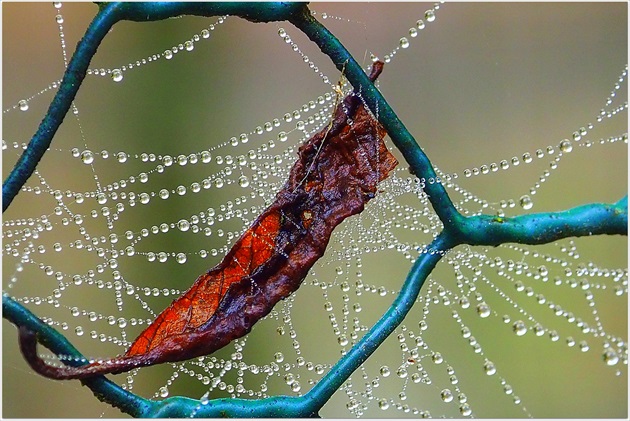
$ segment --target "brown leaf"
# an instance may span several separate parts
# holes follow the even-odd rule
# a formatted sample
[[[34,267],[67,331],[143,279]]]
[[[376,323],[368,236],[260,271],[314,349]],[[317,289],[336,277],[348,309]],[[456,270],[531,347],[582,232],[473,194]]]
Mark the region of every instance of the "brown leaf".
[[[337,107],[330,124],[300,147],[297,160],[283,189],[277,193],[275,202],[268,207],[234,245],[220,264],[198,278],[191,288],[168,307],[141,333],[124,355],[102,362],[79,367],[55,367],[47,365],[36,353],[37,337],[25,328],[20,328],[20,343],[23,354],[35,371],[47,377],[58,379],[84,378],[100,374],[126,372],[136,367],[185,360],[209,354],[248,333],[256,322],[269,313],[277,302],[287,297],[299,287],[311,267],[324,253],[334,228],[346,218],[362,211],[365,205],[376,193],[377,186],[398,164],[383,142],[386,132],[370,113],[356,94],[350,94]],[[369,77],[374,81],[381,71],[383,64],[376,62]]]

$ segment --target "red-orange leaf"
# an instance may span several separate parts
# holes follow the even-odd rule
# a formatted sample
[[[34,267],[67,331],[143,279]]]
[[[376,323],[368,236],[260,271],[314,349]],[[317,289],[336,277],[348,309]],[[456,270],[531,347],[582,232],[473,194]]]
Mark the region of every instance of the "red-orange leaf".
[[[54,367],[46,364],[36,353],[37,337],[26,328],[20,328],[20,346],[27,361],[39,374],[56,379],[84,378],[100,374],[125,372],[139,366],[184,360],[212,353],[237,338],[244,336],[258,320],[268,314],[277,302],[287,297],[298,288],[312,266],[324,253],[334,228],[346,218],[362,211],[366,202],[375,196],[377,186],[398,164],[383,142],[385,131],[369,112],[356,94],[350,94],[336,109],[330,124],[300,147],[297,160],[292,169],[287,182],[274,201],[236,242],[220,264],[198,278],[191,288],[168,307],[137,338],[123,356],[79,367]],[[382,70],[383,63],[377,61],[372,68],[371,80],[375,80]]]

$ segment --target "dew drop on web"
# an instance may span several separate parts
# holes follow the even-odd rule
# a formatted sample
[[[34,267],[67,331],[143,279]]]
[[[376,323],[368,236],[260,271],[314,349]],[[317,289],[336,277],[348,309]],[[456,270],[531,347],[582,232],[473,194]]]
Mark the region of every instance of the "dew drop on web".
[[[486,318],[490,316],[491,312],[490,308],[485,302],[483,303],[478,304],[476,309],[478,314],[481,318]]]
[[[452,402],[454,397],[453,394],[450,389],[443,389],[440,394],[441,395],[441,399],[446,403]]]
[[[94,161],[94,154],[93,152],[89,150],[84,150],[86,151],[81,152],[80,158],[84,164],[92,164]]]
[[[249,185],[249,179],[245,176],[241,176],[238,181],[239,185],[244,188],[248,187]]]
[[[390,368],[386,366],[382,366],[380,369],[380,373],[382,377],[389,377],[391,373]]]
[[[472,416],[472,409],[471,409],[469,404],[465,403],[461,405],[459,409],[462,416],[469,417],[471,414]]]
[[[491,376],[495,374],[496,372],[496,368],[493,362],[489,361],[486,361],[483,366],[485,373],[489,376]]]
[[[114,69],[112,72],[111,76],[113,81],[116,82],[121,82],[123,79],[123,72],[119,69]]]
[[[513,325],[513,329],[514,333],[518,336],[522,336],[526,334],[527,332],[527,327],[523,321],[519,320],[520,321],[516,321]]]
[[[605,363],[609,366],[613,366],[617,364],[619,362],[619,358],[616,352],[612,349],[606,349],[603,354],[603,359]]]
[[[532,209],[533,205],[534,205],[533,201],[529,195],[524,195],[520,197],[519,202],[520,206],[524,209],[527,210]]]
[[[571,142],[569,139],[565,139],[560,143],[559,148],[563,153],[568,153],[572,151],[573,147]]]

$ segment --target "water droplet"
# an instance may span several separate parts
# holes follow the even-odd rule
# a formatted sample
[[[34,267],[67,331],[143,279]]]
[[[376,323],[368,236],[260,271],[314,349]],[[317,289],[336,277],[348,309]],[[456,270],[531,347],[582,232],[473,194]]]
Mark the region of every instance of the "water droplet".
[[[28,102],[25,100],[20,100],[18,103],[19,109],[22,111],[27,111],[29,108]]]
[[[385,410],[387,410],[389,407],[389,401],[385,398],[384,398],[380,400],[378,404],[380,409]]]
[[[212,158],[212,156],[210,152],[208,151],[203,151],[202,153],[201,151],[201,156],[202,162],[207,164],[207,163],[211,162]]]
[[[470,404],[465,403],[461,405],[460,404],[459,410],[463,417],[464,416],[470,416],[472,413],[472,411],[469,405]]]
[[[194,49],[194,45],[193,41],[189,40],[190,41],[186,41],[184,45],[185,45],[186,52],[187,51],[192,51]]]
[[[496,372],[496,368],[494,364],[490,361],[486,361],[484,365],[484,370],[486,373],[486,374],[490,376],[495,374]]]
[[[177,224],[178,229],[185,232],[186,231],[188,231],[190,227],[190,223],[187,220],[183,219],[182,218]]]
[[[94,154],[90,150],[86,150],[81,153],[80,157],[84,164],[92,164],[94,160]]]
[[[280,28],[279,30],[278,28],[278,34],[281,38],[285,38],[287,35],[287,34],[284,28]]]
[[[164,51],[163,56],[168,60],[172,59],[173,55],[173,52],[169,49]]]
[[[161,189],[159,193],[159,197],[162,199],[167,199],[169,197],[170,193],[167,189]]]
[[[448,403],[452,401],[453,400],[453,396],[452,392],[448,389],[443,389],[441,392],[441,398],[444,402]]]
[[[164,155],[162,159],[163,164],[168,167],[173,165],[174,161],[174,159],[169,155]]]
[[[75,332],[77,336],[82,336],[84,333],[84,331],[82,327],[81,326],[77,326],[75,329]]]
[[[614,350],[609,348],[604,351],[603,355],[603,359],[605,363],[609,366],[613,366],[617,364],[619,362],[619,358],[617,354]]]
[[[286,133],[283,131],[278,134],[278,139],[280,142],[284,142],[287,141],[288,138]]]
[[[186,254],[182,253],[178,253],[176,256],[176,259],[177,263],[182,264],[183,264],[187,261],[187,257]]]
[[[491,312],[489,306],[484,302],[477,305],[477,312],[480,317],[485,318],[489,317]]]
[[[432,22],[435,21],[435,14],[434,10],[430,9],[425,12],[425,18],[428,22]]]
[[[210,399],[209,398],[209,392],[207,392],[200,398],[200,402],[202,405],[206,405],[208,404]]]
[[[528,210],[532,208],[534,204],[530,196],[528,195],[524,195],[520,197],[519,202],[520,205],[523,209]]]
[[[401,39],[400,37],[399,43],[400,47],[404,49],[408,48],[410,45],[409,41],[406,37],[402,37]]]
[[[391,372],[388,366],[382,366],[380,369],[380,374],[384,377],[388,377],[391,373]]]
[[[432,359],[435,364],[442,364],[444,360],[441,354],[442,353],[436,352],[432,355]]]
[[[169,393],[168,388],[164,387],[161,387],[159,390],[159,396],[164,398],[168,397]]]
[[[518,336],[522,336],[526,334],[527,332],[527,328],[524,322],[520,320],[517,320],[513,325],[513,329],[514,333]]]
[[[587,342],[585,341],[580,341],[579,344],[578,344],[581,351],[582,352],[587,352],[590,348]]]
[[[176,159],[177,163],[181,166],[185,166],[188,162],[188,157],[185,155],[179,155]]]
[[[124,163],[127,161],[128,157],[128,155],[124,152],[118,152],[116,155],[116,159],[117,159],[119,163]]]
[[[239,177],[238,182],[240,186],[244,188],[249,186],[249,180],[246,176],[242,175],[244,176]]]
[[[568,139],[564,139],[560,144],[559,146],[560,150],[564,153],[568,153],[572,151],[572,144],[570,140]]]
[[[284,361],[284,355],[280,352],[276,352],[274,355],[274,360],[278,363],[280,363]]]
[[[121,70],[119,69],[114,69],[112,72],[111,76],[113,81],[116,82],[121,82],[123,79],[123,74]]]

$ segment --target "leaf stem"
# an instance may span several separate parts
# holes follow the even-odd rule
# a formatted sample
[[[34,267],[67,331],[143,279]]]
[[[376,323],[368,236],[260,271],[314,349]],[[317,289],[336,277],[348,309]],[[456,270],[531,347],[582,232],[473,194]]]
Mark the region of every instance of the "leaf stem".
[[[312,16],[308,7],[304,6],[302,12],[291,15],[289,21],[308,36],[333,62],[339,70],[344,72],[346,78],[360,94],[371,111],[385,128],[395,145],[399,149],[410,166],[411,172],[424,181],[425,185],[424,189],[437,215],[445,226],[454,222],[461,221],[464,217],[457,212],[443,185],[437,181],[437,176],[430,161],[408,130],[382,95],[369,79],[365,72],[339,40],[323,25]]]
[[[21,304],[10,297],[5,293],[2,298],[3,317],[18,327],[25,326],[30,330],[37,333],[41,343],[57,355],[63,355],[70,358],[64,358],[63,363],[74,366],[82,365],[86,363],[84,356],[60,333],[45,323]],[[92,378],[81,380],[82,384],[88,387],[98,399],[111,405],[132,416],[136,417],[148,412],[156,403],[150,400],[145,399],[123,389],[115,383],[103,376],[97,376]]]

